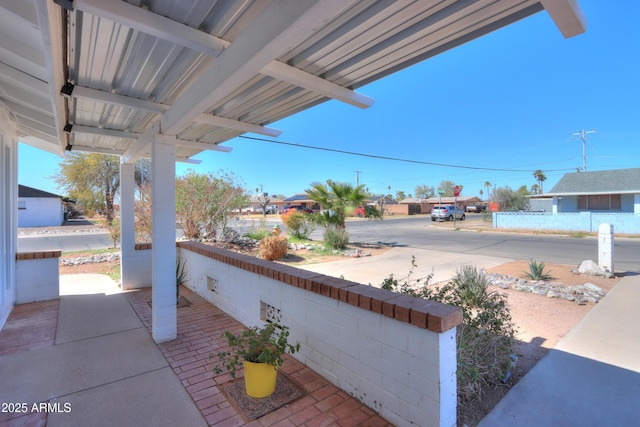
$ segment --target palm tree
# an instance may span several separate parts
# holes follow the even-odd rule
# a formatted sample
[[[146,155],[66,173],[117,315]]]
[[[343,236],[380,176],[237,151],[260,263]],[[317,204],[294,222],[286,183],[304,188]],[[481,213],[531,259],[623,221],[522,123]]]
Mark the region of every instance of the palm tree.
[[[307,196],[318,203],[325,209],[335,212],[336,221],[336,225],[343,229],[346,227],[345,223],[345,219],[347,215],[355,210],[358,206],[363,204],[366,199],[366,194],[364,190],[365,185],[363,184],[353,187],[350,183],[338,182],[331,180],[327,180],[325,184],[318,182],[312,184],[310,189],[306,189]]]
[[[483,186],[487,188],[486,194],[487,196],[487,200],[491,199],[490,198],[490,188],[492,184],[488,181],[486,181]]]
[[[547,179],[545,174],[544,174],[542,170],[538,170],[534,171],[533,175],[536,180],[538,184],[538,194],[542,194],[543,192],[543,188],[542,183]]]

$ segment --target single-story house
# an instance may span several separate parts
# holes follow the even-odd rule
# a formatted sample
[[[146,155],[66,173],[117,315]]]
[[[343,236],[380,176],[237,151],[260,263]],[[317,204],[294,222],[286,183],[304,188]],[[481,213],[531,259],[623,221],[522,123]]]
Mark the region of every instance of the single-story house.
[[[310,199],[306,193],[298,193],[284,199],[283,203],[284,207],[293,206],[299,206],[316,211],[320,211],[321,209],[320,205],[315,201]]]
[[[540,195],[531,196],[531,200],[552,198],[551,212],[523,213],[494,213],[494,228],[520,228],[595,232],[602,223],[613,224],[615,233],[640,234],[640,168],[625,169],[588,172],[578,172],[565,174],[550,192]]]
[[[18,194],[18,227],[60,226],[64,221],[64,208],[62,196],[51,193],[23,185],[19,185]]]
[[[640,193],[640,168],[570,173],[565,174],[555,186],[547,193],[541,196],[552,197],[554,200],[554,212],[581,212],[585,211],[602,212],[625,212],[630,213],[634,212],[634,197]]]

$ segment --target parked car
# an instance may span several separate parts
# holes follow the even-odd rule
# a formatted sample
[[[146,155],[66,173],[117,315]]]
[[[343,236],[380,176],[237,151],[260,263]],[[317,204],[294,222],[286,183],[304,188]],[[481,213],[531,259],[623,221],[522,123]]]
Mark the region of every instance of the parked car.
[[[293,206],[288,206],[283,209],[282,212],[283,214],[288,212],[291,210],[296,210],[300,212],[307,213],[313,213],[313,211],[312,210],[299,205],[291,205]]]
[[[274,214],[278,213],[276,205],[270,205],[266,207],[266,214]],[[256,208],[255,208],[254,212],[258,213],[262,213],[263,211],[262,207],[258,207]]]
[[[467,206],[466,207],[466,212],[478,212],[476,213],[484,212],[486,209],[486,205],[482,203],[473,203]]]
[[[432,208],[431,213],[431,217],[432,221],[441,220],[445,220],[450,221],[455,219],[465,220],[465,213],[461,209],[456,207],[452,205],[437,205]]]

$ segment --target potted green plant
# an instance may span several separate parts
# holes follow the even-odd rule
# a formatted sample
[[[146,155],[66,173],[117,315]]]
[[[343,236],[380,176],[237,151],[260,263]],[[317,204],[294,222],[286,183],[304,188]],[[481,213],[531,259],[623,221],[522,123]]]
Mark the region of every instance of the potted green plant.
[[[267,397],[275,391],[275,387],[278,367],[282,365],[284,353],[293,354],[300,350],[300,342],[291,345],[288,341],[289,333],[288,327],[274,323],[268,323],[263,327],[252,327],[238,334],[234,334],[228,331],[224,333],[230,347],[228,351],[221,351],[209,358],[217,357],[221,365],[216,365],[213,370],[217,374],[221,374],[225,370],[229,372],[234,379],[242,361],[244,370],[245,386],[247,394],[252,397]]]

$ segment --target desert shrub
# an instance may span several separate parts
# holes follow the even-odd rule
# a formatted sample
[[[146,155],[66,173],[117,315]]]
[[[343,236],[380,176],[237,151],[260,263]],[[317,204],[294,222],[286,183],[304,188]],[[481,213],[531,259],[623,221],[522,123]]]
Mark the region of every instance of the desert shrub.
[[[539,263],[532,259],[529,263],[529,272],[525,272],[526,276],[530,279],[535,280],[551,280],[552,276],[549,273],[552,271],[544,272],[545,265],[544,261]]]
[[[461,267],[450,282],[441,286],[430,285],[431,275],[419,280],[412,277],[416,259],[412,259],[412,267],[407,277],[400,281],[394,279],[392,275],[383,281],[382,288],[459,307],[463,309],[463,324],[457,328],[457,376],[459,408],[465,408],[465,403],[481,397],[484,387],[492,387],[500,384],[512,366],[512,355],[516,328],[512,321],[505,295],[489,290],[489,280],[487,274],[473,266],[467,265]],[[418,287],[422,281],[422,287]]]
[[[259,251],[261,258],[272,261],[280,259],[284,257],[287,253],[287,238],[283,236],[269,236],[264,238],[260,242],[259,247]]]
[[[255,240],[261,240],[266,237],[272,235],[272,231],[269,230],[263,227],[254,227],[245,233],[245,236],[251,238]]]
[[[349,242],[349,235],[347,231],[337,226],[327,226],[324,231],[323,236],[324,242],[326,246],[332,249],[345,249]]]
[[[288,233],[300,239],[306,239],[315,230],[315,225],[312,215],[294,210],[291,210],[286,213],[282,214],[281,218],[284,223]]]

